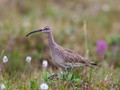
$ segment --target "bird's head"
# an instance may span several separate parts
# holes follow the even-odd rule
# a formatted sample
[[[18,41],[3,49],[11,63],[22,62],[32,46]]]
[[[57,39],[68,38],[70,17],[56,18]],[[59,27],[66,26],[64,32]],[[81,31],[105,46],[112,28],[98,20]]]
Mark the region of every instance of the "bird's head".
[[[27,34],[26,36],[30,36],[28,35],[38,32],[42,32],[47,33],[51,32],[50,27],[48,26],[44,26],[46,27],[41,28],[43,29],[35,30]]]

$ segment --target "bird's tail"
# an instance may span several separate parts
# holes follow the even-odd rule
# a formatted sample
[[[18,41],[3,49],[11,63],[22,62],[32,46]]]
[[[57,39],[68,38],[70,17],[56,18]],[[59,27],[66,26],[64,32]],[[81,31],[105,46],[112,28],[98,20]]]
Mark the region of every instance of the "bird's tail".
[[[93,62],[91,62],[91,65],[96,66],[97,66],[97,64]]]
[[[90,63],[90,67],[95,68],[97,68],[98,65],[96,63],[92,62]]]

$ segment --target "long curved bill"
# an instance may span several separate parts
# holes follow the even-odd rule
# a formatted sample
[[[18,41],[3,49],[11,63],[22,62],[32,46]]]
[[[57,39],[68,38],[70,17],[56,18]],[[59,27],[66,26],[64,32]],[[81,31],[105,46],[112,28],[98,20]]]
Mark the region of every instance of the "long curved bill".
[[[44,30],[40,29],[38,30],[36,30],[31,32],[26,35],[26,37],[34,33],[38,32],[42,32]]]

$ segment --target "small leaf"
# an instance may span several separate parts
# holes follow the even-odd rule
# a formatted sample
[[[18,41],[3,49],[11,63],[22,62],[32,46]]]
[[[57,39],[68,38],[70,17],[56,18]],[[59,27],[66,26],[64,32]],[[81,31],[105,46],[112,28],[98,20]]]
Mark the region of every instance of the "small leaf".
[[[46,80],[50,77],[50,73],[48,72],[44,72],[43,75],[44,79]]]
[[[72,80],[74,80],[75,77],[74,74],[72,74],[71,79]]]
[[[30,80],[30,88],[32,88],[32,89],[36,87],[36,81],[34,80]]]

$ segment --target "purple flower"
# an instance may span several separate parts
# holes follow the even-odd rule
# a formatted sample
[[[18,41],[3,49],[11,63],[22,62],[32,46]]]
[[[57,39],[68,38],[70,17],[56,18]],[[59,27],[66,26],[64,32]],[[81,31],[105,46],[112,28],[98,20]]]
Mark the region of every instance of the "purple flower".
[[[97,51],[99,55],[104,55],[106,51],[108,46],[107,44],[108,43],[102,40],[98,40],[97,43]]]

